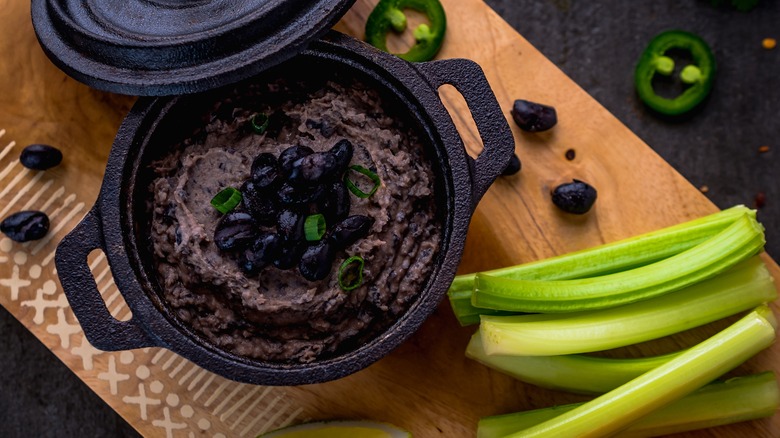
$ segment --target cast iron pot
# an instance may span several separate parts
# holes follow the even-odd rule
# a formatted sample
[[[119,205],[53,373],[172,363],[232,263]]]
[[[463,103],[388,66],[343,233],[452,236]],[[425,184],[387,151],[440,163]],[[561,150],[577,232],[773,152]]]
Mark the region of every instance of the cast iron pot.
[[[149,196],[144,174],[151,156],[160,154],[154,140],[172,116],[181,121],[182,111],[194,106],[203,95],[151,98],[140,98],[121,125],[112,148],[100,193],[95,205],[76,228],[64,238],[56,251],[56,264],[63,288],[88,340],[97,348],[112,351],[156,346],[169,349],[213,372],[237,381],[267,385],[299,385],[333,380],[361,370],[387,354],[412,334],[436,308],[454,277],[463,250],[469,221],[478,201],[506,166],[514,151],[514,141],[509,127],[480,67],[472,61],[457,59],[410,64],[349,37],[332,32],[290,61],[304,64],[312,74],[335,71],[354,76],[374,85],[385,96],[391,96],[417,125],[437,179],[436,200],[443,228],[441,248],[428,281],[411,307],[386,331],[367,343],[337,356],[305,364],[285,364],[264,362],[234,355],[212,345],[177,318],[162,298],[142,224],[148,221],[144,197]],[[467,155],[462,141],[436,91],[443,84],[452,84],[465,98],[482,138],[484,149],[475,160]],[[106,254],[117,286],[132,311],[132,319],[124,321],[115,320],[108,311],[87,263],[87,256],[97,248]]]

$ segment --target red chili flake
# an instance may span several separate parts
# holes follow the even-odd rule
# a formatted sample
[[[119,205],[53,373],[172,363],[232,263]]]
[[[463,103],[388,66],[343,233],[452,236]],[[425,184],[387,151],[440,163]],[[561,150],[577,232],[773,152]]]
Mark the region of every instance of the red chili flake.
[[[766,196],[764,192],[758,192],[755,196],[754,200],[754,204],[756,209],[759,209],[765,206],[766,200]]]

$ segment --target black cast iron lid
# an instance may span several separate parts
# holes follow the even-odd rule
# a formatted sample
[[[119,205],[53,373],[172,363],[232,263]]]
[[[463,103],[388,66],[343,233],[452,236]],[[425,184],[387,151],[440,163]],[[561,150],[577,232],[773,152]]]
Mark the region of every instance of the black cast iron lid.
[[[339,20],[356,0],[32,0],[32,21],[41,46],[52,61],[70,76],[94,88],[118,93],[136,95],[163,95],[184,94],[208,90],[253,76],[299,53],[311,41],[319,37]]]

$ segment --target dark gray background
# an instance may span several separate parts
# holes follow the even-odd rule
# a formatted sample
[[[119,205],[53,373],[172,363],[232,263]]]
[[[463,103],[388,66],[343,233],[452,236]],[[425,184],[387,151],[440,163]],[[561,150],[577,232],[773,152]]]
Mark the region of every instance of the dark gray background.
[[[713,7],[708,0],[617,0],[603,1],[571,0],[486,0],[518,31],[637,134],[696,186],[709,186],[707,196],[721,208],[742,203],[752,207],[756,193],[764,192],[767,204],[760,210],[759,218],[767,228],[769,254],[780,254],[780,206],[775,168],[780,162],[780,134],[777,121],[780,109],[780,48],[766,50],[761,47],[762,38],[771,36],[780,39],[780,8],[775,0],[761,0],[757,8],[745,14],[727,7]],[[0,317],[0,437],[136,436],[135,432],[6,311],[1,309]],[[671,28],[679,28],[699,34],[710,44],[718,61],[718,76],[712,95],[700,112],[685,122],[673,123],[661,120],[645,110],[635,97],[632,80],[634,65],[646,44],[656,33]],[[758,148],[763,145],[771,146],[770,153],[758,154]]]

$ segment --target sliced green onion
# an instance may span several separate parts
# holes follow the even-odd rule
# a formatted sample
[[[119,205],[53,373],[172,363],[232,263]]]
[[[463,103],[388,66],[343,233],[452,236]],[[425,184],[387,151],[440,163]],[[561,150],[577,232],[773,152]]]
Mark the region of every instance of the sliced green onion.
[[[263,134],[267,129],[269,125],[270,121],[269,117],[263,113],[257,113],[251,118],[250,123],[253,131],[258,134]]]
[[[677,357],[618,388],[551,419],[512,434],[507,437],[592,436],[594,431],[603,436],[611,435],[652,412],[689,394],[742,363],[760,351],[771,345],[775,338],[776,322],[769,306],[763,305],[717,334],[684,352]]]
[[[724,230],[702,243],[669,258],[638,268],[592,278],[550,281],[505,279],[477,273],[472,300],[473,306],[501,310],[527,312],[572,312],[607,308],[647,299],[674,291],[711,277],[760,252],[765,243],[763,226],[748,215],[744,215]]]
[[[242,200],[242,196],[240,191],[231,187],[227,187],[214,196],[211,201],[211,205],[215,207],[220,213],[225,214],[234,209]]]
[[[736,206],[707,216],[645,234],[607,244],[525,264],[485,272],[485,274],[495,277],[532,280],[558,280],[588,278],[634,268],[658,261],[677,254],[703,242],[723,230],[745,214],[755,218],[757,212],[742,206]],[[449,301],[460,324],[464,326],[479,323],[479,314],[506,314],[508,313],[474,307],[471,303],[475,274],[464,274],[456,277],[448,291]]]
[[[649,414],[620,431],[620,437],[638,437],[661,436],[769,417],[773,416],[780,405],[780,392],[775,374],[770,371],[709,384],[684,397]],[[579,407],[584,403],[576,403],[503,415],[481,418],[478,424],[477,438],[499,438],[531,427]]]
[[[307,241],[319,241],[325,233],[326,229],[326,222],[324,216],[321,214],[315,214],[306,217],[304,224],[304,229],[305,237]]]
[[[363,280],[364,259],[360,256],[351,256],[342,263],[339,269],[338,280],[339,285],[343,290],[348,291],[354,290],[362,284]]]
[[[611,390],[670,360],[680,354],[679,352],[656,356],[632,358],[613,358],[582,355],[528,356],[489,355],[485,352],[479,329],[472,337],[466,349],[466,356],[489,367],[522,381],[545,388],[583,394],[602,394]]]
[[[749,309],[761,303],[773,301],[777,295],[773,280],[760,257],[756,256],[720,276],[692,285],[685,289],[645,301],[603,310],[563,314],[538,314],[514,316],[483,316],[480,327],[484,349],[488,355],[529,355],[538,356],[585,353],[620,347],[658,338],[706,324]]]
[[[372,181],[373,185],[369,192],[362,191],[353,181],[349,179],[349,175],[347,174],[344,179],[347,187],[354,195],[360,198],[368,198],[376,192],[381,183],[379,176],[374,172],[359,165],[351,165],[349,169],[365,176]]]

